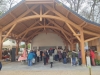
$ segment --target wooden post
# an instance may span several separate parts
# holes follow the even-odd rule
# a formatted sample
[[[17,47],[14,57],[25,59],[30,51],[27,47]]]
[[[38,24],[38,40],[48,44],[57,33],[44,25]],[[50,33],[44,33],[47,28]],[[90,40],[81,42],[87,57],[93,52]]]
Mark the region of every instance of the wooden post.
[[[19,40],[16,40],[16,45],[17,43],[16,48],[16,55],[18,55],[19,49]]]
[[[0,59],[2,59],[2,29],[0,29]]]
[[[80,46],[81,53],[82,59],[82,65],[85,66],[86,64],[85,54],[84,43],[84,38],[83,29],[81,29],[80,34],[81,34],[80,39],[81,39]]]

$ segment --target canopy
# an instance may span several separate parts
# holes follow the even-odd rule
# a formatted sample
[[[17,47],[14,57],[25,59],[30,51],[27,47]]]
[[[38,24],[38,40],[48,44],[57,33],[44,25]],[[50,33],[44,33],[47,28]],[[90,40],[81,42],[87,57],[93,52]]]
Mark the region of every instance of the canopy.
[[[16,46],[16,43],[11,42],[13,41],[8,40],[4,42],[3,43],[3,48],[11,48]]]

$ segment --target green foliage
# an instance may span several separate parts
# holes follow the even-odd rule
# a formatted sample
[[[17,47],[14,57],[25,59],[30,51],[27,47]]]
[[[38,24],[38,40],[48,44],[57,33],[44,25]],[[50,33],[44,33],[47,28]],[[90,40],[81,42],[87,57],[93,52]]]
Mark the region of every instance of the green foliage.
[[[25,44],[24,44],[19,47],[24,48],[25,48]],[[28,44],[28,50],[30,48],[30,44]]]
[[[100,65],[100,60],[95,59],[97,60],[95,60],[96,65]]]

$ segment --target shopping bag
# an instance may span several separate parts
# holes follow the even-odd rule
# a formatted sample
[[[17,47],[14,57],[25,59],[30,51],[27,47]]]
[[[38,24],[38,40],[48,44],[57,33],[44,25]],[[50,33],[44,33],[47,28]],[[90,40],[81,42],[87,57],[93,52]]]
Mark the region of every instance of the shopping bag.
[[[33,57],[32,62],[33,63],[35,63],[35,59]]]

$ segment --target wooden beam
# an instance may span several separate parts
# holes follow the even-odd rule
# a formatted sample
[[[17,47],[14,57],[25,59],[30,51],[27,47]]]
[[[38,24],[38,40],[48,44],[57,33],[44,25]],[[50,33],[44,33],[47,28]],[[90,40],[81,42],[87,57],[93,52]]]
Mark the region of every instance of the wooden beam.
[[[26,3],[25,5],[28,11],[29,10],[33,12],[33,14],[40,15],[31,9],[29,9],[29,7],[27,5]]]
[[[49,9],[48,11],[47,11],[42,15],[47,15],[50,11]]]
[[[45,26],[45,28],[49,28],[56,29],[60,31],[61,31],[61,29],[57,27],[49,26]],[[38,27],[31,28],[27,31],[30,31],[34,29],[40,28],[44,28],[44,26],[36,26]],[[62,31],[66,33],[66,31],[62,30]]]
[[[61,31],[62,33],[68,41],[70,44],[71,42],[68,37],[67,37],[63,31]]]
[[[78,37],[76,33],[71,26],[67,23],[66,23],[69,28],[73,33],[74,35],[75,33],[76,38],[80,41],[81,41],[79,37]]]
[[[41,30],[40,28],[39,31],[38,29],[35,33],[34,31],[34,34],[28,37],[27,40],[28,40]]]
[[[28,41],[32,40],[34,37],[40,33],[44,33],[44,31],[40,32],[38,32],[33,35],[30,35],[32,36],[28,39],[26,40]],[[62,36],[62,35],[55,32],[57,34],[65,41],[67,41],[63,38],[66,38]],[[46,32],[51,33],[53,32],[48,32],[48,31]],[[53,30],[53,29],[52,28],[52,30]],[[55,31],[56,31],[56,30],[55,29]]]
[[[68,11],[66,15],[67,19],[70,12]]]
[[[53,4],[53,2],[37,2],[29,1],[31,2],[26,2],[26,4]]]
[[[57,34],[59,35],[57,36],[60,36],[64,42],[65,43],[67,43],[65,42],[69,40],[67,40],[66,40],[64,36],[60,34],[57,30],[51,29]]]
[[[86,25],[87,26],[88,23],[84,24],[82,27],[83,29]]]
[[[78,26],[82,26],[81,27],[85,24],[87,23],[85,21],[83,22]]]
[[[65,37],[64,36],[60,34],[57,30],[52,29],[53,31],[61,37],[62,37],[62,39],[66,40],[64,39]]]
[[[15,19],[17,18],[10,12],[10,15]]]
[[[100,38],[100,37],[92,37],[94,38],[86,39],[85,42],[87,42]]]
[[[80,36],[80,34],[72,34],[75,36]]]
[[[2,42],[4,42],[4,40],[8,37],[10,33],[14,28],[16,25],[15,23],[11,28],[3,39]]]
[[[63,29],[57,24],[53,21],[49,19],[46,19],[49,21],[57,27],[64,31],[64,33],[65,31],[67,35],[72,36],[71,34]]]
[[[18,37],[19,37],[29,30],[29,29],[33,27],[38,23],[39,23],[39,20],[36,22],[24,31],[17,36]]]
[[[67,18],[54,9],[48,5],[46,3],[44,6],[53,12],[57,15],[61,17],[64,21],[65,20],[66,23],[68,23],[77,29],[80,30],[80,27],[78,25],[71,21]]]
[[[42,26],[44,25],[39,22],[38,24],[41,26]]]
[[[12,22],[5,26],[2,30],[3,31],[4,31],[10,28],[13,24],[17,22],[17,20],[21,19],[23,17],[28,14],[31,10],[28,10],[25,12],[17,18]],[[29,9],[34,9],[39,5],[35,5],[36,6],[33,6]]]
[[[42,5],[40,5],[40,21],[42,21],[42,17],[41,16],[43,12]]]
[[[2,38],[2,29],[0,29],[0,59],[2,59],[2,43],[3,45]]]
[[[100,37],[100,34],[92,32],[85,30],[82,31],[87,34],[96,36]]]
[[[86,66],[86,63],[85,54],[84,41],[84,36],[83,29],[81,27],[80,34],[81,34],[80,39],[81,39],[80,43],[80,47],[82,59],[82,65],[85,66]]]
[[[28,32],[26,32],[19,42],[21,42],[25,36],[26,36]]]

